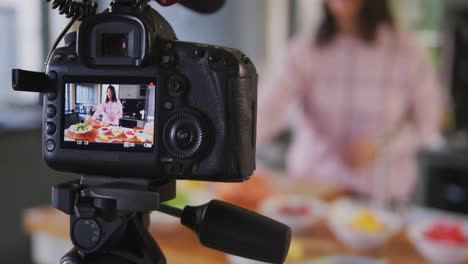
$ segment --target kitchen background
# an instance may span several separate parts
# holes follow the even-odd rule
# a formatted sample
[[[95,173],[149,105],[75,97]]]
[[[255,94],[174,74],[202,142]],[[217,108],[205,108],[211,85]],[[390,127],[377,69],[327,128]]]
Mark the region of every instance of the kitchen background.
[[[15,67],[38,71],[43,70],[45,57],[55,38],[66,24],[66,20],[48,7],[45,1],[28,1],[0,0],[0,59],[0,85],[0,150],[1,183],[0,192],[0,238],[0,263],[31,263],[31,249],[27,234],[23,230],[22,219],[23,209],[47,205],[50,198],[50,186],[77,176],[56,173],[46,168],[41,156],[41,112],[36,95],[11,92],[10,70]],[[392,6],[401,26],[416,33],[430,54],[443,80],[445,90],[451,97],[450,106],[446,111],[443,127],[448,143],[454,150],[441,153],[426,152],[421,155],[421,175],[419,189],[414,201],[424,205],[460,213],[468,213],[468,154],[465,150],[468,145],[468,136],[464,133],[468,127],[468,74],[468,0],[391,0]],[[217,14],[206,16],[195,14],[181,7],[162,8],[154,4],[174,27],[180,39],[222,45],[239,48],[252,58],[258,67],[260,75],[267,64],[277,57],[294,34],[306,30],[315,30],[322,14],[322,0],[227,0],[226,6]],[[258,157],[261,163],[280,171],[284,168],[284,155],[290,140],[290,133],[286,130],[275,142],[260,150]],[[111,1],[99,1],[100,7],[104,7]]]

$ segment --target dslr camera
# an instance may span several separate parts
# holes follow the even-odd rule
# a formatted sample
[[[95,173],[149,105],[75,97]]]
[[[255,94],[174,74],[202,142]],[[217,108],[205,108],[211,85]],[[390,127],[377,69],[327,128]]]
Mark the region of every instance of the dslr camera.
[[[46,73],[13,69],[13,89],[20,91],[40,92],[43,96],[43,153],[46,163],[54,170],[82,174],[82,178],[52,187],[52,205],[70,216],[70,236],[74,246],[61,260],[61,264],[80,263],[111,263],[166,264],[166,258],[149,231],[149,212],[158,211],[181,219],[181,224],[192,230],[204,246],[231,254],[270,263],[283,263],[287,255],[291,239],[291,229],[285,225],[250,211],[219,201],[213,201],[197,207],[187,206],[182,210],[163,203],[176,197],[176,179],[227,182],[239,182],[247,180],[255,169],[257,88],[257,72],[250,59],[238,50],[216,46],[179,41],[169,23],[144,0],[114,0],[109,8],[100,14],[96,14],[96,4],[89,0],[78,2],[70,0],[45,0],[72,20],[62,33],[48,57]],[[203,6],[202,0],[156,0],[162,4],[180,3],[187,6]],[[77,32],[65,34],[77,20],[82,21]],[[59,42],[64,36],[65,46],[57,48]],[[209,0],[223,4],[223,0]]]
[[[257,77],[256,68],[248,57],[238,50],[217,46],[179,41],[171,25],[145,1],[114,0],[111,6],[102,13],[84,18],[77,32],[70,33],[65,36],[65,46],[54,49],[48,58],[46,74],[13,70],[13,86],[15,90],[42,92],[44,106],[43,153],[46,163],[55,170],[90,175],[140,178],[164,181],[171,179],[183,179],[224,182],[239,182],[247,180],[255,168],[257,88]],[[73,6],[58,6],[70,10]]]

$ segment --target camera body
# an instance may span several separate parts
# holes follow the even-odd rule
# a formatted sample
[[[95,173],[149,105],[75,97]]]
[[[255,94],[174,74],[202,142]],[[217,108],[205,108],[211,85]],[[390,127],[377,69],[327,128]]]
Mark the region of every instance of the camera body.
[[[255,168],[257,88],[257,75],[255,67],[248,57],[235,49],[178,41],[172,28],[164,18],[147,4],[116,4],[101,14],[87,18],[82,23],[77,33],[69,33],[66,37],[66,44],[52,52],[47,65],[48,86],[43,97],[44,110],[43,153],[46,163],[55,170],[82,174],[134,178],[143,178],[158,181],[166,181],[170,179],[183,179],[226,182],[238,182],[247,180]]]

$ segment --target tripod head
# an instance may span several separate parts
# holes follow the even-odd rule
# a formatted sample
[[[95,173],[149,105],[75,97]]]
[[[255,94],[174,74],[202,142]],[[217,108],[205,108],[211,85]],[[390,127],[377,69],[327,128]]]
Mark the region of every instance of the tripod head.
[[[160,183],[147,180],[125,179],[117,179],[105,177],[83,176],[80,180],[52,187],[52,200],[54,207],[71,216],[70,223],[70,234],[75,248],[62,259],[61,264],[98,263],[120,263],[165,264],[166,260],[162,252],[147,230],[149,223],[149,211],[158,211],[181,219],[181,224],[192,230],[199,239],[200,243],[207,247],[231,254],[270,263],[283,263],[287,255],[291,238],[291,231],[287,226],[268,218],[250,211],[219,201],[212,201],[204,205],[193,207],[187,206],[183,210],[165,205],[160,203],[173,199],[176,192],[175,181]]]

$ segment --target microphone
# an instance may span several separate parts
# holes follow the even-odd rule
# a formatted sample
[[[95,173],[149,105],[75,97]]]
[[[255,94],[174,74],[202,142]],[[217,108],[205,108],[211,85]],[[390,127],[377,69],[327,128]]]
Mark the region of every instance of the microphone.
[[[202,14],[211,14],[216,12],[221,9],[224,5],[225,4],[225,0],[156,0],[160,5],[167,6],[177,3],[178,3],[189,9]]]
[[[179,3],[184,6],[196,12],[203,14],[211,14],[216,12],[221,9],[224,5],[225,4],[225,0],[179,0]]]

